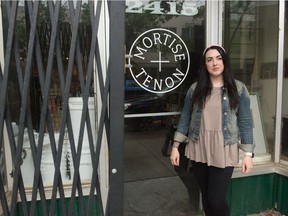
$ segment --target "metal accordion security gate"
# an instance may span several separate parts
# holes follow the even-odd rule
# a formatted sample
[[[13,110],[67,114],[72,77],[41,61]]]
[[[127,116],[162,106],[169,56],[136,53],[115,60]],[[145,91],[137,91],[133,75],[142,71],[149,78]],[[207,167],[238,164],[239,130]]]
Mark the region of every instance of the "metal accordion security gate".
[[[0,190],[0,215],[123,215],[123,168],[122,157],[124,110],[124,24],[125,2],[101,0],[89,1],[16,1],[1,1],[0,68],[0,157],[1,161]]]

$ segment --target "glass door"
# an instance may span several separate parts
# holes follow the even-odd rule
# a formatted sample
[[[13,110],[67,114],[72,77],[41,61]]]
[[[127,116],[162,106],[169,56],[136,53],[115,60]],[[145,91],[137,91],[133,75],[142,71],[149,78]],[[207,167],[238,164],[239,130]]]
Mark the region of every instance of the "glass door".
[[[183,159],[183,165],[178,169],[174,169],[169,160],[170,144],[182,107],[186,92],[193,82],[197,81],[197,72],[201,56],[205,46],[206,5],[205,1],[148,1],[126,0],[126,42],[125,99],[125,132],[124,155],[124,215],[128,215],[132,212],[149,211],[154,216],[159,209],[159,205],[165,205],[166,199],[172,199],[175,194],[167,194],[175,184],[178,193],[184,192],[175,201],[171,201],[171,205],[176,202],[187,202],[187,213],[191,213],[193,207],[189,200],[189,190],[184,186],[189,178],[189,164]],[[170,204],[161,208],[164,214],[169,208]],[[145,209],[144,201],[149,206],[149,210]],[[151,197],[151,193],[160,195]],[[168,212],[172,215],[180,215],[176,213]],[[138,199],[141,205],[136,204]],[[152,186],[147,189],[147,185]],[[184,177],[187,179],[182,181]]]

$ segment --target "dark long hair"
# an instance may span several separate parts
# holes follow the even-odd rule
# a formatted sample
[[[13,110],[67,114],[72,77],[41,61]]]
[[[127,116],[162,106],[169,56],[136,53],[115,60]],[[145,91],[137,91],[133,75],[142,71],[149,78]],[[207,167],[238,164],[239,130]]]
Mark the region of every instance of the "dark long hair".
[[[232,72],[230,66],[230,62],[225,50],[220,46],[216,45],[213,45],[207,48],[206,48],[202,56],[199,69],[199,77],[196,88],[195,89],[192,97],[193,99],[191,108],[193,109],[195,105],[197,105],[201,108],[203,109],[207,97],[211,95],[211,91],[213,87],[210,78],[209,73],[206,67],[205,61],[205,57],[208,50],[214,49],[218,51],[222,57],[224,66],[223,76],[224,82],[223,91],[227,91],[229,99],[230,107],[232,109],[236,109],[239,103],[240,98],[239,97],[235,80],[234,80]]]

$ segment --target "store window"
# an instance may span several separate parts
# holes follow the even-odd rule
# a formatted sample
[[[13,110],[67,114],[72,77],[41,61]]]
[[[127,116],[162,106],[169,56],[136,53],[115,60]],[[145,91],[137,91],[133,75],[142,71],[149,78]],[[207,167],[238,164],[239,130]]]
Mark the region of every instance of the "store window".
[[[282,124],[281,151],[281,159],[285,160],[286,165],[287,164],[288,158],[288,108],[288,99],[287,95],[288,89],[288,51],[287,47],[288,41],[288,25],[287,27],[288,19],[288,5],[286,1],[285,3],[285,28],[284,49],[284,62],[283,81],[283,85],[282,112]]]
[[[197,79],[197,73],[201,56],[205,47],[206,9],[206,0],[183,1],[173,0],[166,1],[158,0],[126,0],[126,12],[125,16],[126,34],[125,42],[126,50],[125,93],[125,111],[124,169],[124,184],[141,180],[160,182],[162,178],[175,176],[180,171],[173,168],[169,159],[171,148],[171,141],[182,109],[185,96],[188,89]],[[180,169],[186,174],[189,167],[186,163],[183,150],[183,165]],[[179,182],[177,188],[186,185]],[[184,190],[182,199],[185,199],[186,194]],[[124,200],[128,197],[125,190]]]
[[[35,47],[31,69],[27,67],[29,35],[32,24],[31,4],[26,1],[20,1],[18,5],[18,10],[16,15],[14,48],[11,57],[7,90],[7,104],[10,108],[10,112],[15,142],[17,144],[19,129],[19,121],[21,114],[22,93],[25,78],[30,76],[29,97],[28,95],[29,105],[27,115],[24,128],[22,159],[21,170],[24,183],[27,187],[33,185],[34,171],[34,165],[32,151],[33,145],[33,141],[36,146],[43,142],[41,161],[41,173],[44,184],[52,184],[55,171],[54,160],[52,154],[53,148],[51,143],[55,142],[56,149],[58,149],[63,101],[64,95],[68,90],[70,115],[76,149],[77,149],[81,116],[83,104],[82,96],[82,92],[87,86],[91,90],[88,105],[92,131],[95,131],[94,90],[93,80],[88,82],[88,65],[92,31],[91,28],[90,13],[88,3],[84,2],[77,6],[77,2],[72,2],[64,1],[60,3],[60,8],[58,16],[51,15],[51,8],[48,1],[40,1],[39,4],[36,30],[37,34],[35,41]],[[67,129],[65,133],[60,164],[60,170],[63,181],[69,182],[73,177],[75,171],[74,166],[71,147],[69,141]],[[83,139],[82,154],[80,162],[80,172],[81,180],[91,180],[92,174],[92,165],[86,124]],[[71,7],[81,7],[80,23],[77,27],[78,31],[77,45],[73,46],[72,36],[73,28],[77,28],[71,24],[74,17],[71,11]],[[44,131],[44,137],[42,141],[39,139],[40,129],[40,124],[44,101],[44,96],[48,90],[48,114],[43,131]],[[4,37],[7,36],[9,21],[6,8],[10,8],[10,2],[2,3],[3,23],[3,27]],[[54,27],[56,23],[50,21],[57,19],[57,40],[53,40]],[[51,61],[49,50],[51,47],[51,43],[55,45],[53,61]],[[1,171],[1,175],[4,175],[2,165],[4,160],[3,152],[0,152]],[[47,89],[40,84],[46,82],[51,72],[50,83]],[[76,46],[75,51],[74,58],[68,59],[72,56],[70,50]],[[11,156],[7,154],[6,162],[10,164],[9,159]],[[3,37],[4,44],[8,39]],[[13,174],[12,170],[8,170],[9,173]],[[33,130],[32,137],[30,132]],[[30,122],[32,122],[32,129]]]
[[[126,0],[126,54],[128,63],[125,74],[125,121],[126,131],[150,131],[156,129],[162,129],[168,127],[181,110],[186,92],[190,86],[197,78],[197,71],[200,57],[205,45],[205,1],[148,1]],[[148,45],[152,40],[154,44],[153,48]],[[160,64],[159,62],[160,57],[162,59]],[[148,74],[145,78],[143,74]]]
[[[231,63],[235,78],[245,83],[250,93],[251,101],[251,110],[253,118],[255,142],[256,146],[255,153],[265,161],[273,159],[275,131],[276,90],[277,73],[278,19],[279,14],[277,1],[225,1],[224,10],[224,30],[223,34],[224,38],[224,45],[230,55]]]

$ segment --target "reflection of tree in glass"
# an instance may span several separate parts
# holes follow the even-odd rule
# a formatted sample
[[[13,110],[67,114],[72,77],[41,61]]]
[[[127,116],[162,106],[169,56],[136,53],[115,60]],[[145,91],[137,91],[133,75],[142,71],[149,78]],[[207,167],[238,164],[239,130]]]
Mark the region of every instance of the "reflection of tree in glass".
[[[161,27],[163,23],[167,22],[170,20],[179,16],[184,16],[182,15],[172,15],[166,14],[166,13],[170,11],[170,6],[166,1],[162,1],[161,6],[162,10],[160,11],[164,13],[164,14],[151,14],[151,12],[143,9],[143,13],[126,13],[126,47],[130,48],[132,44],[137,37],[144,32],[150,29],[155,28],[159,28]],[[193,26],[195,25],[194,21],[196,20],[194,19],[201,19],[201,23],[205,21],[204,16],[206,12],[206,9],[205,4],[199,4],[197,7],[198,13],[192,17],[191,18],[191,23],[186,23],[185,25],[186,27]],[[181,14],[182,6],[184,1],[181,1],[177,2],[177,7],[176,9],[177,13]],[[148,3],[152,2],[154,1],[148,1],[150,2]]]
[[[231,1],[227,1],[226,3],[225,1],[225,12],[230,18],[231,19],[227,19],[226,24],[227,26],[231,26],[234,30],[233,32],[226,31],[226,37],[228,41],[229,38],[229,42],[225,41],[226,49],[228,53],[233,43],[236,38],[237,34],[241,34],[241,25],[244,21],[244,17],[246,16],[250,17],[254,17],[256,8],[255,2],[247,1],[234,1],[236,2]],[[252,20],[249,23],[249,24],[252,30],[254,27],[254,21],[253,23]],[[231,22],[227,24],[227,22]]]
[[[83,3],[81,7],[82,7],[81,14],[81,23],[88,25],[91,25],[90,12],[89,4],[87,3]]]
[[[48,2],[46,1],[41,1],[39,2],[38,17],[38,25],[41,25],[41,23],[50,23],[50,19],[51,20],[49,11]],[[67,17],[68,17],[66,13],[67,13],[68,7],[67,2],[61,2],[61,7],[60,7],[58,20],[61,22],[65,21]]]
[[[168,15],[163,14],[165,15],[152,14],[151,15],[149,11],[144,11],[144,12],[140,14],[140,13],[135,14],[133,13],[126,13],[126,27],[125,25],[126,31],[126,46],[130,48],[133,42],[140,34],[149,29],[162,27],[161,26],[161,24],[166,22],[172,18],[174,16]],[[170,10],[168,9],[169,5],[163,1],[161,3],[161,8],[163,8],[163,12]]]
[[[51,30],[51,16],[49,10],[48,1],[40,1],[39,4],[37,22],[37,30],[40,42],[41,47],[41,51],[43,56],[47,56],[49,47]],[[29,28],[30,21],[29,20],[29,13],[27,3],[26,1],[20,1],[18,10],[24,12],[18,14],[15,30],[19,46],[20,56],[23,59],[25,59],[27,54],[27,47]],[[71,38],[72,35],[71,30],[69,17],[70,15],[69,9],[68,2],[61,2],[58,19],[58,31],[62,53],[64,59],[68,57],[69,53]],[[81,18],[79,28],[79,36],[81,53],[86,55],[89,50],[89,45],[91,42],[90,33],[91,35],[91,29],[90,12],[88,3],[83,3],[81,6]],[[5,14],[6,14],[6,10],[3,10]],[[21,17],[20,14],[24,14]]]

